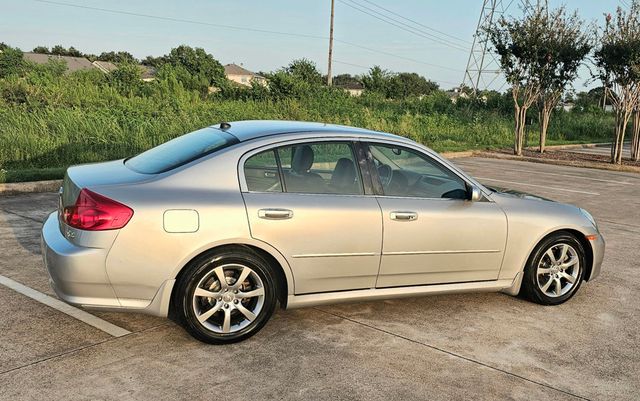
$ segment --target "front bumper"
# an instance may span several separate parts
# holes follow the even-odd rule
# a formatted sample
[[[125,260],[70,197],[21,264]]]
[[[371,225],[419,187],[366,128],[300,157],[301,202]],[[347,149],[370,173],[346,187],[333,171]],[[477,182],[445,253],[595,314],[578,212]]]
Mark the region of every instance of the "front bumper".
[[[603,260],[605,252],[605,243],[604,239],[600,233],[598,233],[595,240],[589,241],[591,245],[593,254],[593,263],[590,276],[587,279],[588,281],[595,278],[599,275],[601,271],[601,267]]]
[[[105,263],[108,249],[87,247],[75,245],[66,238],[61,231],[57,213],[53,212],[47,219],[42,227],[41,240],[42,253],[45,265],[50,278],[51,287],[60,298],[70,304],[88,307],[110,307],[119,308],[120,304],[106,274]]]

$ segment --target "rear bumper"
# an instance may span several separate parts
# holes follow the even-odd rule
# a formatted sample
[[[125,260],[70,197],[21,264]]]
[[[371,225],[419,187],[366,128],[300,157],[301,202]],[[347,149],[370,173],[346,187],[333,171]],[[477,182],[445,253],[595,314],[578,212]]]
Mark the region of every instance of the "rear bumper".
[[[120,305],[106,274],[105,263],[108,249],[94,248],[77,246],[70,242],[61,232],[58,220],[57,213],[52,213],[44,223],[41,235],[41,245],[44,262],[50,278],[51,287],[60,298],[68,303],[81,306],[112,307],[119,307]]]
[[[170,301],[172,290],[175,280],[170,279],[163,282],[153,299],[146,302],[137,300],[135,308],[123,300],[124,306],[118,299],[106,273],[106,260],[112,241],[106,241],[110,245],[106,248],[97,248],[78,246],[69,241],[62,233],[58,220],[57,213],[52,213],[47,219],[42,227],[41,240],[41,246],[44,263],[50,279],[50,285],[59,298],[70,304],[91,309],[118,311],[132,311],[164,317],[168,315]]]

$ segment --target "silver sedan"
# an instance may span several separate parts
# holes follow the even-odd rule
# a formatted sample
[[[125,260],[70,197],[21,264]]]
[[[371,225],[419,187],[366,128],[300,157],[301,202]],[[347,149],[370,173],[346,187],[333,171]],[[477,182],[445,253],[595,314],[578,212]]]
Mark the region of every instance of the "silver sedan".
[[[195,338],[210,343],[227,343],[243,340],[261,330],[277,307],[292,308],[342,302],[472,291],[501,291],[545,305],[556,305],[571,299],[582,283],[598,276],[604,253],[604,241],[591,214],[577,207],[486,187],[428,148],[399,136],[350,127],[299,122],[245,121],[220,124],[189,133],[131,158],[68,168],[60,194],[59,210],[51,214],[42,227],[43,256],[55,293],[68,303],[89,308],[136,311],[174,318]]]

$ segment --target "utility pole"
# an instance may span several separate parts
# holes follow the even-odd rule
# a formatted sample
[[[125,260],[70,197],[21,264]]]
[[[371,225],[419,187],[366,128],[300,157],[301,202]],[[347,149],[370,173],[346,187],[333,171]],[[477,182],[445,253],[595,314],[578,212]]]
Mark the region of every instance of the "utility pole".
[[[334,12],[335,0],[331,0],[330,28],[329,40],[328,61],[327,83],[328,87],[332,85],[332,59],[333,41],[334,19]]]

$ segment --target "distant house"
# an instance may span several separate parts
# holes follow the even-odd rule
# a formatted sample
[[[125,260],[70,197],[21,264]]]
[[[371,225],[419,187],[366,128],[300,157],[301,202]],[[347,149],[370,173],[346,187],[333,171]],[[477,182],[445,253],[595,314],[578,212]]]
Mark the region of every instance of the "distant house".
[[[361,83],[357,82],[351,82],[343,84],[337,85],[335,86],[344,90],[350,94],[348,95],[355,96],[361,96],[364,91],[364,87]]]
[[[67,69],[67,73],[83,70],[90,70],[96,68],[89,60],[83,57],[77,57],[53,55],[36,53],[29,52],[25,52],[23,58],[27,60],[37,64],[47,64],[50,60],[63,61],[66,63]]]
[[[116,64],[110,62],[97,60],[92,63],[94,67],[95,67],[105,73],[109,73],[117,69],[118,68]]]
[[[228,80],[232,81],[244,86],[251,86],[251,82],[256,82],[259,84],[264,85],[267,83],[265,78],[246,69],[241,66],[234,64],[228,64],[224,66],[225,74]]]
[[[145,65],[141,65],[140,64],[141,76],[142,81],[148,82],[152,81],[156,79],[156,69],[153,67]]]

